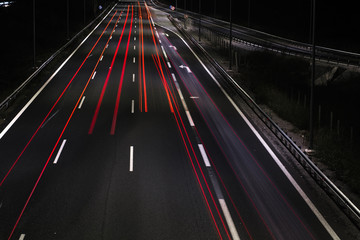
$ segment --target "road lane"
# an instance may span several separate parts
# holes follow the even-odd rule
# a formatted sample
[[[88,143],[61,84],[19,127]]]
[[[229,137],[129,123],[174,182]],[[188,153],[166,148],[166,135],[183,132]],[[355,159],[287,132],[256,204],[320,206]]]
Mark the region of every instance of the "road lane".
[[[77,238],[96,239],[113,239],[123,236],[138,238],[142,236],[162,236],[168,239],[218,239],[214,227],[190,167],[172,115],[169,109],[168,99],[165,95],[164,85],[157,73],[152,56],[154,52],[150,49],[146,54],[144,63],[145,75],[152,76],[153,81],[149,81],[149,98],[153,99],[148,108],[154,107],[152,112],[139,117],[137,113],[131,114],[128,99],[136,99],[138,91],[131,80],[133,72],[137,71],[137,66],[127,67],[124,74],[124,91],[119,102],[119,118],[117,122],[116,136],[112,137],[104,122],[109,126],[109,121],[112,117],[111,110],[116,103],[116,91],[110,91],[118,86],[122,67],[121,61],[115,61],[114,73],[109,81],[109,90],[104,93],[104,106],[99,113],[98,128],[90,136],[86,128],[96,107],[94,103],[99,96],[99,91],[94,91],[104,84],[104,77],[107,73],[109,60],[107,54],[98,56],[99,65],[94,78],[94,72],[88,71],[89,86],[86,90],[86,101],[82,101],[81,84],[71,86],[64,96],[65,100],[54,117],[48,122],[44,128],[51,139],[38,135],[39,149],[43,149],[40,143],[47,139],[49,147],[41,154],[32,147],[27,152],[32,154],[29,159],[39,158],[43,161],[49,156],[48,161],[53,158],[49,153],[54,142],[62,143],[66,138],[66,145],[56,144],[51,152],[60,154],[58,159],[54,154],[57,163],[43,169],[28,200],[14,232],[14,239],[25,234],[27,238],[44,239],[52,238],[69,239]],[[127,160],[124,168],[124,158],[129,159],[129,146],[146,151],[136,150],[136,164],[133,173],[140,174],[134,179],[126,174],[117,175],[130,167]],[[148,30],[145,40],[147,45],[151,45],[153,39]],[[112,50],[111,44],[104,46],[107,52]],[[127,48],[121,46],[120,50],[122,57]],[[34,180],[29,180],[29,189],[34,184]],[[131,214],[128,209],[132,209],[138,214]],[[65,126],[59,136],[60,126]],[[133,188],[132,181],[139,182]],[[162,137],[154,138],[159,132]],[[62,74],[71,74],[71,70]],[[127,25],[127,35],[130,29]],[[138,116],[137,120],[131,118]],[[158,147],[164,145],[165,149]],[[67,164],[71,166],[64,169]],[[132,61],[130,56],[127,61]]]
[[[182,81],[184,87],[188,92],[189,96],[198,96],[193,101],[207,127],[227,162],[231,168],[248,199],[253,208],[258,214],[269,234],[271,238],[282,239],[298,239],[324,237],[329,236],[316,218],[308,216],[314,215],[304,203],[299,201],[300,197],[293,187],[285,185],[290,183],[276,165],[267,152],[261,149],[261,145],[255,137],[245,131],[246,127],[244,125],[235,131],[229,122],[200,83],[198,78],[193,74],[189,67],[192,66],[192,69],[201,69],[200,65],[194,61],[190,64],[180,57],[178,53],[174,48],[169,46],[174,46],[163,33],[163,38],[166,43],[169,58],[177,69],[177,73]],[[188,57],[191,53],[186,53],[185,46],[182,46],[181,53]],[[203,82],[207,82],[205,72],[200,77]],[[223,166],[223,159],[217,164]],[[176,47],[181,46],[178,40]],[[238,117],[237,121],[243,120]],[[235,118],[230,115],[233,120]],[[295,206],[291,204],[293,202]]]

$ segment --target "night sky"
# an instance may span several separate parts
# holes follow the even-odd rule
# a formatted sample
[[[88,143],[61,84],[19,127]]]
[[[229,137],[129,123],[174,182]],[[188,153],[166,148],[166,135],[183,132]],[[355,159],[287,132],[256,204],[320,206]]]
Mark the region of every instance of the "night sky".
[[[311,0],[272,1],[264,0],[251,0],[251,25],[253,28],[303,42],[309,42],[310,12]],[[353,51],[360,52],[360,38],[358,33],[359,29],[360,17],[358,5],[356,1],[345,0],[340,2],[326,1],[316,1],[316,40],[319,45]],[[214,16],[214,7],[216,3],[216,17],[221,18],[225,20],[229,20],[229,4],[230,0],[201,0],[201,12],[207,15]],[[248,9],[248,0],[233,0],[233,17],[236,22],[247,27]],[[186,6],[187,10],[198,12],[199,0],[186,0]],[[175,5],[175,0],[161,0],[162,2]],[[183,8],[185,0],[178,0],[178,7]]]

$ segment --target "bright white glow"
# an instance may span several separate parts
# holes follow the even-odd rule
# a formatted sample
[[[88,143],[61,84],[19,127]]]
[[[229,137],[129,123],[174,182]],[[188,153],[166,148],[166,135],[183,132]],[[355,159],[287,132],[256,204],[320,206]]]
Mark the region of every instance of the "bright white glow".
[[[208,158],[205,150],[202,144],[198,144],[199,149],[201,153],[202,157],[206,167],[211,167],[211,165]]]
[[[78,109],[82,109],[81,108],[85,99],[85,96],[83,96],[81,101],[78,107]]]
[[[53,163],[56,164],[57,164],[58,161],[62,151],[65,145],[66,141],[66,139],[64,139],[57,154],[55,159]]]
[[[130,146],[130,160],[129,171],[132,172],[133,172],[133,157],[134,147],[132,146]]]
[[[229,229],[233,239],[236,240],[240,240],[240,238],[237,231],[232,218],[229,211],[225,201],[224,199],[219,199],[219,202],[225,217],[225,219],[229,227]]]

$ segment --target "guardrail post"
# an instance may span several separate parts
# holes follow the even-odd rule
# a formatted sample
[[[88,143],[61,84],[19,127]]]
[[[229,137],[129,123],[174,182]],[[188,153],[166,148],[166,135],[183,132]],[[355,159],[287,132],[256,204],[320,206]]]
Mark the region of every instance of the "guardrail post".
[[[239,72],[239,64],[238,53],[236,50],[234,54],[235,54],[235,59],[236,71]]]
[[[321,105],[319,105],[318,112],[318,126],[320,129],[321,123]]]
[[[333,112],[330,112],[330,130],[332,133],[333,125]]]

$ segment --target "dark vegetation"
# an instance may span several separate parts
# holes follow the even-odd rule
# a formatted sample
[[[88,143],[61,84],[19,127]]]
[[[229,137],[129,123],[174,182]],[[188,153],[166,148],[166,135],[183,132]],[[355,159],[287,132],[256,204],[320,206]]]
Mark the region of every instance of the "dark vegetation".
[[[360,101],[358,97],[360,90],[360,74],[355,73],[344,77],[340,76],[338,81],[332,82],[325,86],[315,86],[315,109],[314,114],[315,138],[314,142],[316,151],[316,156],[332,170],[335,172],[337,178],[347,183],[350,188],[356,193],[360,193],[360,176],[358,173],[360,169],[360,163],[359,159],[360,149],[360,124],[358,120],[360,116],[358,109],[360,109]],[[247,56],[247,65],[241,68],[249,82],[250,89],[254,94],[257,102],[268,106],[282,118],[292,123],[300,130],[309,130],[309,107],[310,71],[308,62],[303,60],[282,56],[264,53],[252,53]],[[332,69],[319,66],[316,68],[320,74]],[[321,109],[319,114],[319,105]]]
[[[325,85],[316,85],[315,90],[314,111],[315,143],[316,157],[334,171],[336,178],[343,181],[355,192],[360,194],[360,176],[358,172],[360,168],[359,156],[360,152],[360,110],[360,102],[359,98],[360,86],[360,73],[339,67],[331,79]],[[308,138],[309,121],[310,67],[309,61],[305,59],[292,57],[259,50],[251,51],[236,47],[239,65],[234,75],[237,81],[250,93],[257,103],[267,105],[280,117],[295,126],[299,134],[304,134]],[[219,40],[211,42],[209,30],[203,32],[203,45],[214,57],[222,62],[224,67],[228,68],[228,50],[224,44],[219,44]],[[317,63],[316,69],[316,79],[328,72],[332,71],[335,67]],[[197,27],[189,31],[197,38]],[[303,150],[309,147],[302,145]]]

